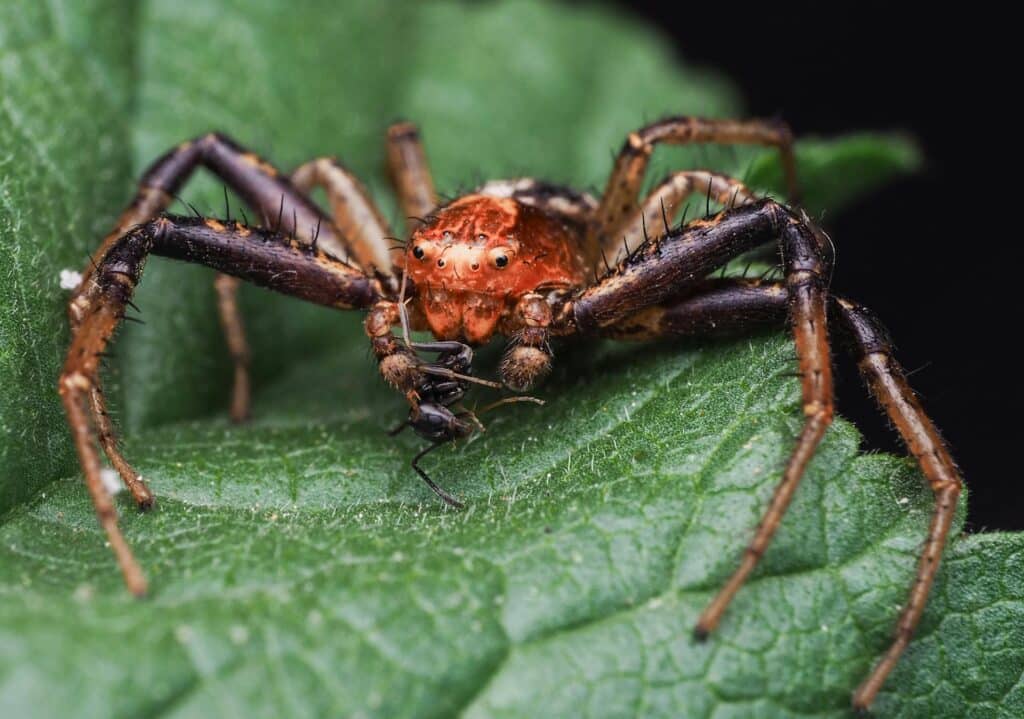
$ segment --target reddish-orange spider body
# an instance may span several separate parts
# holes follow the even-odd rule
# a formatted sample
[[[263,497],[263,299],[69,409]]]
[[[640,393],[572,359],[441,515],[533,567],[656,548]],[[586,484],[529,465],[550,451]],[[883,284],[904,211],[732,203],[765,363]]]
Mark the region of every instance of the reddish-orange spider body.
[[[405,259],[406,270],[416,289],[413,304],[414,323],[418,329],[428,329],[438,340],[459,340],[476,346],[488,342],[524,296],[530,292],[578,287],[583,285],[585,261],[580,228],[540,209],[513,199],[478,195],[468,195],[442,208],[412,234]]]

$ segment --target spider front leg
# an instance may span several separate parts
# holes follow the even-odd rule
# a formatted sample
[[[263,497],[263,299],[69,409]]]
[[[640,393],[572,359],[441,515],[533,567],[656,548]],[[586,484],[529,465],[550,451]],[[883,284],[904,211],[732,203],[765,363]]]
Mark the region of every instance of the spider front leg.
[[[94,444],[96,430],[103,434],[107,415],[91,415],[97,426],[90,424],[90,399],[100,395],[99,359],[122,318],[139,281],[146,258],[152,254],[198,263],[249,280],[255,284],[315,303],[343,309],[369,307],[381,297],[382,289],[378,281],[334,258],[276,232],[233,223],[192,218],[162,217],[136,226],[110,244],[93,271],[88,290],[88,303],[83,303],[58,385],[89,492],[100,522],[107,535],[130,591],[139,596],[146,591],[146,579],[118,527],[115,506],[101,479],[99,455]]]
[[[954,518],[957,502],[963,483],[956,465],[935,426],[924,411],[907,381],[905,372],[895,358],[891,339],[881,322],[866,307],[842,298],[831,297],[830,311],[852,348],[864,381],[918,463],[934,495],[935,506],[927,537],[922,547],[912,587],[897,624],[892,644],[853,695],[853,706],[859,709],[868,709],[908,644],[924,610]],[[778,283],[728,279],[707,282],[691,296],[645,310],[605,329],[602,334],[620,339],[645,340],[666,336],[697,337],[726,333],[732,334],[784,322],[789,312],[787,287]]]
[[[323,236],[328,243],[334,235],[343,240],[346,258],[353,256],[356,264],[370,272],[379,273],[389,291],[397,290],[397,282],[388,244],[391,231],[363,184],[334,158],[317,158],[299,166],[289,177],[295,190],[307,197],[314,186],[324,187],[333,214],[329,228],[325,231],[326,220],[317,220],[316,225],[299,232],[296,236],[318,247]],[[230,417],[235,423],[248,419],[252,394],[249,375],[251,356],[238,299],[239,280],[219,273],[214,283],[217,294],[217,309],[234,368],[234,386],[231,393]],[[285,209],[283,201],[279,206],[280,217],[275,219],[275,223],[283,223]]]
[[[679,116],[668,118],[648,125],[629,134],[617,157],[592,224],[588,242],[592,252],[601,253],[610,258],[619,255],[623,231],[636,212],[639,194],[653,150],[657,144],[691,144],[706,143],[729,144],[756,144],[777,147],[780,153],[790,202],[798,202],[798,187],[792,133],[784,123],[765,120],[753,120],[743,121]],[[600,254],[595,254],[594,261],[600,261]]]
[[[198,167],[205,167],[238,193],[263,221],[308,243],[314,242],[337,256],[346,256],[353,251],[348,241],[317,208],[269,163],[219,133],[210,133],[179,145],[156,160],[143,175],[135,198],[119,218],[113,231],[106,236],[83,272],[83,280],[72,295],[68,311],[73,336],[94,302],[98,289],[92,275],[111,249],[132,227],[150,221],[169,206],[175,195]],[[227,277],[217,279],[218,309],[234,364],[234,388],[231,404],[231,417],[236,420],[244,419],[249,410],[248,352],[241,315],[235,299],[236,283]],[[102,393],[97,386],[90,394],[91,412],[98,428],[102,447],[140,507],[146,509],[152,502],[152,496],[145,484],[120,453]]]
[[[623,226],[621,243],[617,248],[612,263],[616,264],[648,238],[652,229],[660,233],[668,233],[688,198],[694,197],[710,206],[711,201],[729,209],[754,202],[757,198],[742,182],[726,175],[705,171],[682,171],[674,173],[654,188]]]
[[[646,244],[617,266],[604,280],[565,302],[556,313],[556,331],[598,334],[610,331],[649,308],[674,300],[699,287],[709,273],[736,255],[771,240],[779,241],[784,259],[785,284],[801,376],[804,424],[772,499],[734,573],[698,620],[694,633],[704,637],[716,627],[730,601],[757,564],[773,536],[805,470],[833,417],[833,393],[830,354],[827,333],[827,264],[823,256],[824,238],[802,218],[772,200],[763,200],[688,225],[667,236]]]

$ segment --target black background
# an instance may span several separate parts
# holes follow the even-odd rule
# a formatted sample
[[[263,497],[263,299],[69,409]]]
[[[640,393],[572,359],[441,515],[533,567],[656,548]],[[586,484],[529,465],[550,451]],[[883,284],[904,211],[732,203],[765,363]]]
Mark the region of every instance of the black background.
[[[1009,457],[1016,452],[1021,395],[1017,366],[1021,311],[1014,291],[1019,273],[1016,244],[1022,240],[1012,219],[1022,201],[1022,183],[1009,175],[1021,165],[1017,145],[1024,114],[1000,107],[1021,85],[1012,68],[995,59],[991,50],[1005,40],[998,37],[999,17],[965,6],[954,15],[935,6],[924,12],[887,6],[820,4],[802,6],[635,2],[618,4],[619,11],[644,17],[672,39],[681,60],[722,70],[742,89],[750,116],[781,116],[801,135],[832,135],[856,129],[903,130],[918,138],[927,162],[921,174],[893,183],[824,223],[840,249],[832,289],[869,305],[885,321],[897,342],[898,354],[926,408],[948,441],[970,487],[968,529],[1024,529],[1024,514],[1018,501],[1024,479]],[[861,427],[868,448],[904,452],[901,444],[860,386],[854,365],[839,359],[839,411]]]

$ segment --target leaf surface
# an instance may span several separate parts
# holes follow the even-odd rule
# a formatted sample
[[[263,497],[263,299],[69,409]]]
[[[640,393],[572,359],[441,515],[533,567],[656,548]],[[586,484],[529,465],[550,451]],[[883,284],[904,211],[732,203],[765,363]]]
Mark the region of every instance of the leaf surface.
[[[849,692],[884,648],[926,528],[931,498],[911,462],[859,453],[857,431],[840,420],[829,433],[765,561],[710,641],[696,645],[689,636],[696,614],[730,571],[769,496],[800,422],[791,344],[781,332],[724,344],[562,347],[543,409],[515,405],[488,416],[488,432],[464,446],[437,451],[424,462],[435,478],[469,503],[461,514],[442,509],[407,466],[420,442],[384,435],[404,414],[401,401],[378,383],[355,312],[340,315],[247,287],[242,300],[257,363],[256,421],[237,429],[224,416],[229,373],[207,270],[153,259],[136,298],[147,324],[122,331],[108,376],[126,435],[125,451],[160,495],[157,512],[140,517],[121,496],[122,523],[151,579],[154,595],[144,603],[127,598],[81,485],[54,389],[66,338],[59,270],[79,266],[131,194],[132,177],[160,152],[192,135],[221,128],[287,169],[316,154],[337,154],[367,182],[393,222],[401,224],[381,173],[383,127],[400,115],[420,123],[441,191],[452,194],[482,178],[529,174],[599,190],[625,132],[664,113],[741,115],[734,92],[714,74],[679,66],[659,37],[618,15],[516,1],[476,7],[454,4],[308,3],[294,9],[271,3],[150,2],[137,9],[96,2],[10,3],[0,9],[0,377],[0,511],[0,707],[10,716],[537,716],[846,716]],[[956,538],[919,635],[878,701],[880,716],[1014,716],[1022,712],[1024,542],[1018,534]],[[832,211],[918,162],[915,149],[903,138],[863,135],[801,144],[800,164],[810,209]],[[776,158],[757,150],[676,149],[657,153],[652,178],[681,167],[710,167],[746,177],[758,188],[779,191]],[[182,193],[203,211],[222,215],[221,185],[202,177]]]

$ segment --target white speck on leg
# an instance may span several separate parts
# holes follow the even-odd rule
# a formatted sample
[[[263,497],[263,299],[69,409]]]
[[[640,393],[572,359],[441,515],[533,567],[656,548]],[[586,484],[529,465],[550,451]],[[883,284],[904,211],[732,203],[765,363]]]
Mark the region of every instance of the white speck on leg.
[[[59,279],[60,283],[60,288],[64,290],[74,290],[82,283],[82,276],[80,272],[69,269],[64,269],[60,271]]]
[[[103,485],[109,494],[115,495],[124,490],[124,486],[119,475],[115,470],[108,468],[103,468],[100,473],[100,478]]]

